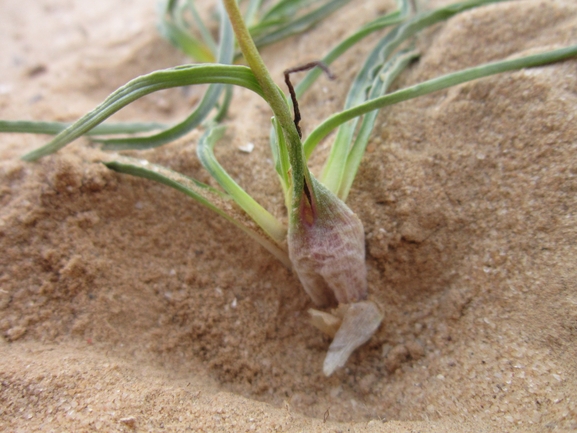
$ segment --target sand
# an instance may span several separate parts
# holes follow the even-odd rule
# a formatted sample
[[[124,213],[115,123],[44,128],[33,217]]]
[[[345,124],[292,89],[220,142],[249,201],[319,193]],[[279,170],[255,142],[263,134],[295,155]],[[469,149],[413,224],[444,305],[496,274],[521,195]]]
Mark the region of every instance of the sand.
[[[104,154],[84,138],[37,163],[20,162],[18,156],[46,142],[48,137],[2,133],[0,140],[0,427],[4,431],[292,431],[369,432],[559,431],[577,429],[577,246],[577,60],[478,80],[383,110],[348,201],[365,225],[370,297],[382,307],[386,318],[374,337],[351,357],[345,368],[326,379],[322,374],[322,362],[330,341],[308,323],[306,311],[312,304],[292,273],[237,229],[179,193],[161,185],[108,171],[99,161]],[[137,75],[188,61],[156,33],[154,1],[21,0],[0,3],[0,118],[72,121],[94,107],[119,86]],[[483,62],[577,43],[577,4],[571,0],[526,0],[487,6],[458,16],[427,32],[417,41],[423,55],[396,83],[400,87]],[[286,214],[267,145],[270,111],[257,97],[242,89],[235,93],[225,138],[217,147],[217,157],[259,202],[281,219]],[[281,85],[283,70],[321,57],[337,38],[392,7],[390,0],[357,1],[314,29],[265,49],[262,55]],[[372,38],[333,64],[337,82],[321,79],[301,102],[304,134],[342,106],[350,78],[371,46]],[[201,94],[201,89],[178,89],[155,94],[120,112],[114,120],[174,122],[187,114]],[[201,131],[141,156],[210,183],[194,154]],[[328,137],[310,162],[318,174],[331,143]],[[256,147],[249,155],[238,148],[250,142]]]

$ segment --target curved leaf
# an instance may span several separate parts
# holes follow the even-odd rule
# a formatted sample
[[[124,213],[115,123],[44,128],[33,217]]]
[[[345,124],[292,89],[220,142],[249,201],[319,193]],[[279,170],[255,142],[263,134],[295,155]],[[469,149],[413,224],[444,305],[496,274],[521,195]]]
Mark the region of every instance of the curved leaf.
[[[360,41],[374,32],[395,24],[399,23],[406,19],[410,11],[409,4],[409,0],[399,0],[397,6],[398,9],[391,13],[380,17],[364,26],[338,44],[326,55],[321,60],[324,64],[328,66],[350,48]],[[295,87],[295,92],[298,98],[305,92],[322,73],[321,68],[314,68],[306,74],[306,75]]]
[[[305,31],[319,21],[325,18],[349,2],[351,0],[330,0],[321,6],[306,14],[300,17],[290,19],[285,21],[283,20],[276,26],[272,26],[271,23],[261,23],[259,27],[271,27],[271,29],[254,37],[255,44],[260,47],[271,44],[292,35]],[[255,27],[251,32],[255,31],[259,33]]]
[[[105,150],[149,149],[160,146],[183,136],[201,124],[217,104],[223,88],[221,84],[211,84],[205,93],[202,99],[194,111],[183,121],[176,125],[151,136],[141,137],[131,137],[118,139],[104,140],[96,140],[102,143]],[[234,35],[231,24],[225,12],[221,6],[220,15],[220,32],[218,52],[218,63],[225,64],[231,64],[234,57]]]
[[[336,193],[341,200],[346,201],[349,192],[357,172],[374,126],[378,111],[376,110],[364,115],[353,144],[349,151],[345,161],[342,162],[342,170],[340,174],[338,189]],[[384,65],[379,72],[378,76],[373,85],[368,99],[373,99],[386,93],[394,80],[408,65],[411,61],[418,57],[418,52],[413,50],[402,51],[395,56]]]
[[[200,64],[198,65],[187,65],[155,72],[136,78],[110,95],[104,102],[59,134],[48,144],[23,156],[23,160],[32,161],[55,152],[77,138],[85,134],[106,119],[130,103],[148,94],[165,89],[190,85],[218,83],[238,85],[249,89],[262,96],[262,90],[254,75],[250,69],[244,66],[239,66],[212,64]]]
[[[232,198],[274,241],[280,244],[286,239],[286,229],[278,220],[258,203],[243,189],[239,186],[217,161],[213,151],[214,145],[223,135],[225,130],[225,126],[218,126],[208,129],[199,142],[197,146],[197,154],[202,165],[210,174]]]
[[[239,210],[230,204],[230,197],[221,193],[205,184],[159,165],[143,160],[121,156],[112,157],[104,163],[108,168],[118,172],[148,179],[167,185],[187,195],[232,223],[270,252],[287,267],[292,267],[285,250],[269,240],[265,233],[256,226]]]
[[[488,76],[519,69],[544,65],[568,59],[577,56],[577,45],[571,46],[547,52],[508,60],[493,62],[441,76],[377,98],[331,116],[318,126],[307,138],[303,144],[306,155],[310,155],[318,143],[332,131],[340,125],[354,118],[378,109],[444,89],[469,81]]]
[[[213,43],[208,45],[193,37],[180,18],[182,9],[178,7],[178,0],[167,0],[166,5],[162,8],[160,21],[158,27],[160,33],[175,46],[181,50],[190,57],[200,62],[214,62],[216,50]]]
[[[0,120],[0,132],[13,133],[22,133],[41,134],[56,135],[69,127],[72,123],[35,121],[10,121]],[[98,125],[88,132],[87,135],[102,135],[123,134],[145,132],[164,128],[166,125],[152,122],[148,123],[128,123],[106,123]]]

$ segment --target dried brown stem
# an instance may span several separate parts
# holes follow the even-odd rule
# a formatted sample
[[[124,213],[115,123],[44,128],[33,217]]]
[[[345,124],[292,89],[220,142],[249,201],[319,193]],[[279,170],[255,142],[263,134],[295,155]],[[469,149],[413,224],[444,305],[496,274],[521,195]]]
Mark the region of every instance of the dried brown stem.
[[[331,72],[327,66],[323,62],[319,61],[314,61],[303,65],[288,69],[284,71],[285,83],[287,84],[293,105],[294,109],[294,123],[300,138],[302,138],[302,132],[300,128],[299,123],[301,119],[301,116],[295,91],[293,86],[290,80],[290,74],[304,71],[309,70],[315,67],[319,67],[327,74],[328,78],[332,80],[336,78]]]

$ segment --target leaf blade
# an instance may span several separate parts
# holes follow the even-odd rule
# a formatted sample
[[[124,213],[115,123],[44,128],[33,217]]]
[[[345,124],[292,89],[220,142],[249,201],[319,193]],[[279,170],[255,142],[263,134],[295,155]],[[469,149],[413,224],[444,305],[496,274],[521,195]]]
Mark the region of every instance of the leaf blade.
[[[134,158],[118,156],[103,162],[109,169],[122,173],[144,178],[169,186],[185,194],[233,224],[270,252],[290,270],[291,263],[285,250],[268,238],[266,234],[253,225],[249,219],[231,206],[227,206],[227,202],[230,198],[205,184],[164,167]]]
[[[262,90],[250,68],[242,66],[211,64],[198,64],[177,67],[158,71],[136,78],[114,92],[102,103],[56,136],[53,140],[44,146],[23,156],[23,160],[32,161],[55,152],[77,138],[83,135],[125,106],[146,95],[164,89],[189,85],[219,83],[237,85],[247,88],[262,96]]]
[[[217,160],[213,152],[214,145],[224,134],[225,128],[222,126],[216,126],[208,129],[200,140],[197,146],[197,154],[202,165],[209,173],[244,211],[276,242],[280,244],[286,239],[286,229],[278,220],[257,202],[243,189],[234,180],[224,169]]]
[[[408,100],[463,83],[477,79],[509,71],[513,71],[525,68],[540,66],[569,59],[577,56],[577,44],[567,47],[538,54],[526,56],[519,58],[488,63],[449,74],[426,81],[371,100],[347,110],[335,114],[329,117],[314,130],[303,144],[306,152],[310,153],[322,139],[340,125],[354,118],[384,107]]]
[[[211,84],[203,96],[200,102],[192,113],[185,119],[181,122],[154,135],[143,137],[132,137],[119,139],[103,140],[97,140],[103,144],[104,150],[125,150],[132,149],[137,150],[154,148],[175,140],[183,136],[201,124],[217,104],[220,96],[224,87],[219,84]],[[234,35],[231,24],[224,10],[220,9],[220,32],[217,58],[219,63],[224,64],[232,64],[234,56]]]

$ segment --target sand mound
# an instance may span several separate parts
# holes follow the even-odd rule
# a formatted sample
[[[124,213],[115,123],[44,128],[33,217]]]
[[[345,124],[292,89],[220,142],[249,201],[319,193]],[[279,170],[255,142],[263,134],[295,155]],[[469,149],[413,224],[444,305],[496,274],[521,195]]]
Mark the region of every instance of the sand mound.
[[[386,316],[378,333],[351,357],[346,368],[325,379],[321,367],[329,341],[307,322],[306,311],[311,304],[294,275],[235,228],[168,187],[112,173],[98,162],[102,153],[84,139],[36,163],[21,163],[17,156],[46,141],[46,137],[0,134],[0,333],[0,426],[7,431],[434,431],[577,429],[577,290],[576,286],[577,204],[577,61],[487,78],[384,110],[348,202],[366,226],[370,297],[381,306]],[[0,3],[0,38],[4,41],[0,72],[0,119],[74,120],[133,76],[186,61],[154,30],[154,5],[129,0],[113,13],[118,2],[21,1]],[[457,16],[420,39],[423,56],[398,82],[400,87],[477,63],[577,43],[577,5],[571,1],[528,0],[489,6]],[[270,111],[257,97],[238,90],[229,119],[226,139],[217,146],[218,158],[255,198],[281,218],[284,202],[271,165],[267,142]],[[266,49],[263,56],[280,82],[284,68],[319,58],[337,38],[391,6],[389,1],[355,2],[312,31]],[[320,81],[302,101],[304,133],[343,104],[347,80],[371,45],[367,42],[333,65],[340,82]],[[201,92],[188,89],[156,94],[118,114],[117,119],[171,122],[185,115]],[[197,133],[141,156],[209,182],[195,158]],[[327,150],[328,141],[311,161],[318,172]],[[250,140],[256,147],[249,155],[237,149]]]

